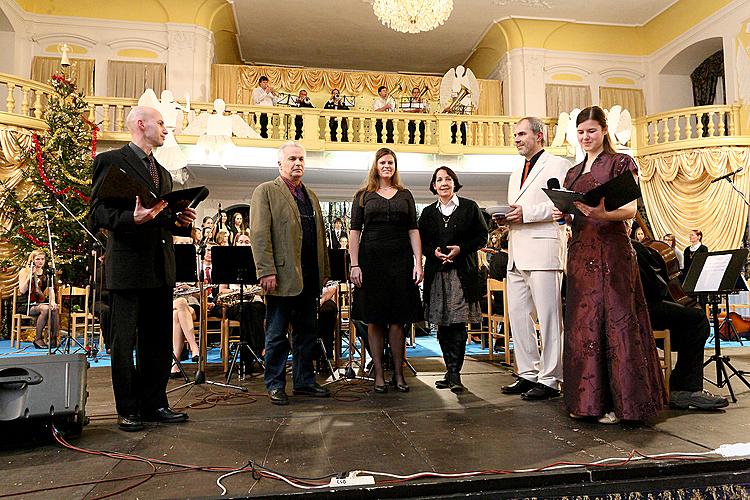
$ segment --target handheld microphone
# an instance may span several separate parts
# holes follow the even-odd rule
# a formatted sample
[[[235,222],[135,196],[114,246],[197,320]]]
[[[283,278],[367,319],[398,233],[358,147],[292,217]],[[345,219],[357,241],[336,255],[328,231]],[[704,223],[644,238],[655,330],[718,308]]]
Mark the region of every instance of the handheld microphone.
[[[209,194],[209,191],[207,187],[203,187],[195,196],[187,207],[192,208],[196,208],[200,202],[206,199]]]
[[[40,206],[38,207],[34,207],[30,209],[30,212],[35,213],[33,212],[45,211],[50,209],[54,207],[51,206]]]
[[[559,180],[559,179],[553,177],[547,180],[547,188],[550,189],[560,189],[561,187]],[[566,222],[564,218],[563,218],[556,221],[559,225],[563,225],[567,223]]]
[[[729,178],[740,172],[744,169],[744,166],[740,166],[740,167],[733,171],[729,173],[723,175],[712,180],[710,183],[714,183],[719,181],[725,179]]]

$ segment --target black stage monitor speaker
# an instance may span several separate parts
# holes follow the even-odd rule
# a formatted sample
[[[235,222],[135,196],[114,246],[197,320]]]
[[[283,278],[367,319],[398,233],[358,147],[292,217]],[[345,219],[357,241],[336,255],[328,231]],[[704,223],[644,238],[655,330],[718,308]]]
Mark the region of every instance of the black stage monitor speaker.
[[[0,359],[0,435],[4,436],[3,441],[5,445],[12,446],[23,445],[49,439],[52,424],[67,437],[76,437],[81,434],[82,428],[87,422],[85,407],[88,395],[86,389],[88,363],[84,354],[71,354],[67,355],[17,357]]]

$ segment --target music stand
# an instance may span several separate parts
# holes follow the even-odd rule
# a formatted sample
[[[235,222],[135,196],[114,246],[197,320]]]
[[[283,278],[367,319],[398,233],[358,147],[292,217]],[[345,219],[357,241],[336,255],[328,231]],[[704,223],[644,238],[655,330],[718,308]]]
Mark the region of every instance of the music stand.
[[[240,297],[239,306],[241,312],[244,304],[244,285],[257,285],[258,281],[251,246],[213,246],[212,251],[212,283],[229,284],[240,284]],[[240,341],[234,353],[226,379],[227,385],[230,380],[239,355],[243,349],[247,350],[261,367],[265,369],[262,359],[254,352],[245,336],[241,335]]]
[[[734,368],[728,356],[722,355],[720,344],[718,310],[723,298],[740,290],[747,290],[747,285],[740,273],[747,258],[748,249],[737,249],[724,251],[695,254],[694,258],[686,276],[683,287],[687,293],[705,296],[711,306],[714,334],[714,354],[702,364],[704,368],[712,363],[716,363],[716,383],[705,377],[705,380],[719,388],[726,385],[730,393],[732,402],[737,402],[735,395],[730,382],[731,377],[735,376],[739,379],[750,389],[750,383],[745,377],[745,372]],[[732,373],[728,374],[727,367]]]

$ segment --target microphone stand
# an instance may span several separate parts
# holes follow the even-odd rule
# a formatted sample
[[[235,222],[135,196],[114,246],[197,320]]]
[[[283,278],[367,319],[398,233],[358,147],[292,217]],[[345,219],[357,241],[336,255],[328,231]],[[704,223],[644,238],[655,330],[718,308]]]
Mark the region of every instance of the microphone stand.
[[[43,211],[46,225],[50,255],[50,265],[48,269],[48,317],[47,321],[48,341],[47,345],[48,351],[48,355],[52,355],[52,322],[53,308],[56,304],[55,295],[55,285],[56,269],[51,229],[47,207]]]
[[[91,306],[90,310],[92,314],[91,332],[91,344],[87,344],[88,338],[88,333],[84,331],[83,345],[75,337],[71,335],[69,323],[68,330],[68,334],[64,339],[66,346],[66,353],[70,353],[70,346],[71,342],[76,344],[79,348],[84,350],[87,356],[91,356],[98,363],[97,355],[98,351],[94,344],[94,310],[96,302],[96,296],[98,287],[97,282],[97,273],[96,269],[99,264],[98,253],[103,246],[100,240],[77,218],[63,201],[56,197],[55,200],[93,242],[93,271],[91,288],[92,292]],[[60,346],[62,349],[62,341]],[[45,213],[45,219],[47,214]]]

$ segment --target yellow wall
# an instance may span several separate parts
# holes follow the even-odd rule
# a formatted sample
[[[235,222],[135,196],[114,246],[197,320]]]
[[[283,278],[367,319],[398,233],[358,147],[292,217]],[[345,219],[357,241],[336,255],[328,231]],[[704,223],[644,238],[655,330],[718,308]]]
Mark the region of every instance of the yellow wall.
[[[486,78],[496,67],[500,59],[506,52],[518,48],[536,48],[559,51],[610,54],[632,56],[644,56],[652,53],[665,45],[707,17],[717,12],[729,4],[732,0],[680,0],[645,25],[633,27],[578,23],[562,21],[511,18],[500,21],[491,28],[479,43],[475,52],[467,61],[466,65],[473,70],[478,78]],[[495,53],[499,57],[493,60]]]
[[[235,32],[234,16],[230,5],[224,0],[136,0],[138,8],[134,8],[134,0],[16,0],[20,7],[29,13],[47,15],[84,17],[98,19],[135,21],[161,23],[179,23],[196,25],[210,30],[214,33],[216,58],[219,63],[240,63]]]

